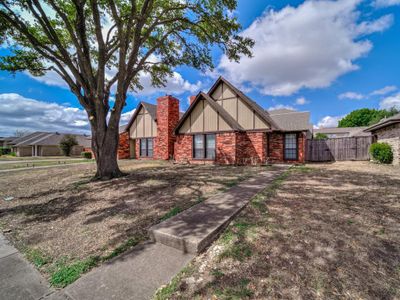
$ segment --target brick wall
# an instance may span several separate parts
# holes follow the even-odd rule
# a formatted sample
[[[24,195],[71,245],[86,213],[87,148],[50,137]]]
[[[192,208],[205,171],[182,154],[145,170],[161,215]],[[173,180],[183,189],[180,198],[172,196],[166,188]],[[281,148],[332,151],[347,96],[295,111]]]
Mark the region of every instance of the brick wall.
[[[156,147],[154,147],[154,158],[157,159],[167,160],[173,158],[174,144],[176,138],[173,131],[177,124],[179,120],[179,100],[171,96],[164,96],[157,99],[157,136],[154,140]]]
[[[269,161],[278,163],[289,162],[289,163],[294,161],[284,161],[284,133],[270,133],[268,143],[268,153]],[[301,132],[302,133],[298,133],[298,161],[295,162],[303,163],[305,162],[306,140],[306,134]]]
[[[118,159],[129,159],[130,157],[130,149],[129,136],[129,132],[123,132],[119,134],[118,157],[117,155]]]
[[[221,164],[235,164],[237,163],[236,158],[237,160],[237,133],[231,132],[233,133],[221,133],[216,135],[216,163]]]
[[[190,162],[192,159],[192,149],[193,137],[190,135],[178,135],[175,142],[174,147],[174,159],[178,162],[185,162],[183,163]]]
[[[214,163],[212,160],[211,163],[222,164],[230,164],[249,165],[264,164],[269,156],[268,161],[278,163],[288,162],[293,163],[293,161],[284,161],[284,133],[270,133],[269,136],[268,154],[267,151],[267,134],[260,132],[250,132],[240,133],[231,132],[216,134],[216,158]],[[192,160],[192,151],[193,139],[192,135],[178,135],[175,145],[175,155],[174,157],[177,162],[198,163],[203,163],[210,162],[206,160]],[[299,150],[297,163],[305,163],[305,145],[306,137],[304,133],[298,133],[298,144]]]
[[[249,165],[264,164],[266,157],[266,134],[262,132],[248,132],[246,133],[238,133],[236,138],[237,142],[237,158],[236,160],[238,164]]]

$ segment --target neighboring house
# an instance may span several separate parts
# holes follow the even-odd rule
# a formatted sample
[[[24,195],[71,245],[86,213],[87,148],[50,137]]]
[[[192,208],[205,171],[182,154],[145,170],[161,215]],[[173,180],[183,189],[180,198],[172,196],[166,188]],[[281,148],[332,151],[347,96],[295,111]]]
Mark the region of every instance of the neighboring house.
[[[0,137],[0,147],[8,147],[13,140],[17,138],[18,137]]]
[[[59,147],[59,143],[66,134],[55,132],[33,132],[33,133],[14,139],[11,143],[12,151],[16,153],[16,155],[21,157],[26,156],[57,156],[62,155],[62,151]],[[89,136],[83,135],[74,135],[79,145],[73,147],[71,153],[72,156],[80,155],[84,148],[91,148],[91,140]]]
[[[232,164],[262,164],[268,162],[305,162],[305,143],[311,129],[308,112],[283,111],[267,112],[221,76],[215,83],[208,93],[201,92],[195,97],[191,98],[191,105],[181,117],[179,111],[179,100],[171,96],[165,96],[157,99],[157,105],[152,105],[144,102],[140,103],[120,139],[120,145],[119,158],[135,158],[174,159],[178,162]]]
[[[368,132],[363,131],[368,127],[349,127],[341,128],[337,127],[333,127],[331,128],[325,128],[313,129],[313,136],[315,137],[317,133],[325,134],[329,138],[334,138],[353,137],[361,137],[368,136],[372,135]]]
[[[391,146],[393,153],[394,158],[392,163],[395,165],[400,165],[400,113],[391,117],[383,119],[379,122],[365,129],[365,132],[372,134],[374,142],[383,142],[387,143]]]

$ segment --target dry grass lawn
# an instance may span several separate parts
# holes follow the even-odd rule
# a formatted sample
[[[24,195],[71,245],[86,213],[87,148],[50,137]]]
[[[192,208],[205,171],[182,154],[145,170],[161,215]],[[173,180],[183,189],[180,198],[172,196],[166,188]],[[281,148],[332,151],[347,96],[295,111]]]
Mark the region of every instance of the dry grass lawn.
[[[400,168],[373,164],[368,162],[340,162],[332,164],[310,165],[292,170],[253,200],[208,250],[197,258],[166,287],[159,291],[156,298],[161,299],[302,299],[400,299]]]
[[[90,178],[94,175],[94,165],[77,165],[0,174],[0,225],[7,238],[11,240],[17,248],[28,254],[33,253],[34,263],[39,266],[44,273],[50,272],[48,267],[61,261],[65,263],[97,256],[105,257],[129,239],[142,240],[147,238],[147,231],[149,227],[167,217],[191,206],[211,195],[235,184],[240,180],[258,172],[260,168],[252,167],[181,166],[159,161],[120,161],[121,169],[130,174],[125,177],[105,182],[90,182]],[[3,199],[10,196],[15,197],[10,202]]]

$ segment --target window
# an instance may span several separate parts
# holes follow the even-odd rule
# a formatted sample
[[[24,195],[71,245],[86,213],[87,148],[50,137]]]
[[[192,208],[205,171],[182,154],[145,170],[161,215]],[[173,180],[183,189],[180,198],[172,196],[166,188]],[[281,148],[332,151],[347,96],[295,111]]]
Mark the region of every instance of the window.
[[[193,146],[193,157],[197,159],[215,159],[215,135],[213,134],[202,134],[198,135],[194,135]]]
[[[295,133],[287,133],[289,134],[285,134],[284,152],[284,156],[285,160],[297,160],[297,152],[298,148],[297,141],[297,134]]]
[[[153,139],[151,138],[143,138],[145,139],[140,139],[140,157],[152,157],[153,155]]]
[[[207,134],[209,135],[206,135],[206,158],[209,159],[215,159],[215,135],[211,134]]]

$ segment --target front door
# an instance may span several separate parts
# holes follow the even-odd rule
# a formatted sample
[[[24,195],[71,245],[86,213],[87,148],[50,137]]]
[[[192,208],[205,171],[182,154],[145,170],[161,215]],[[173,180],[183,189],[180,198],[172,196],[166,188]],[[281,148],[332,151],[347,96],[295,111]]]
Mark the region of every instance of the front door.
[[[136,158],[136,140],[132,139],[129,140],[130,144],[130,157],[131,159]]]

